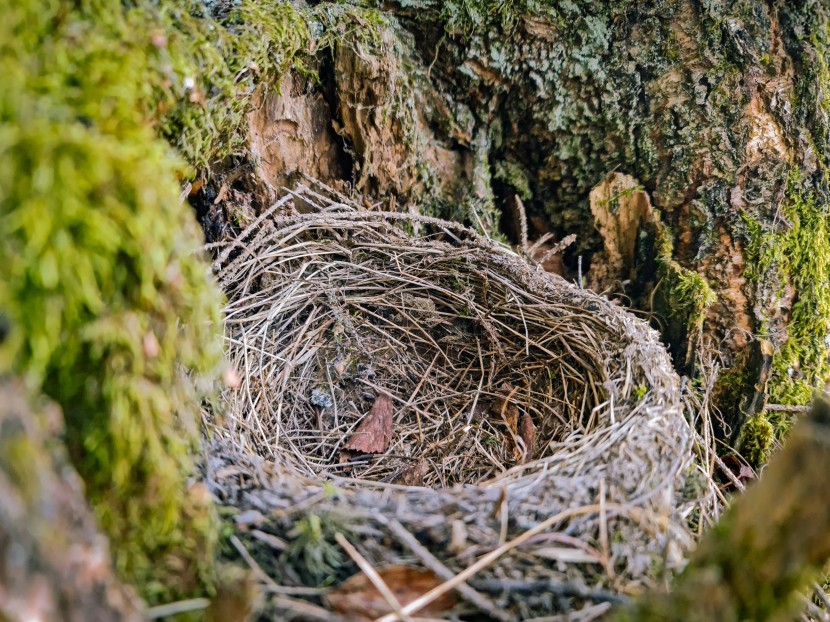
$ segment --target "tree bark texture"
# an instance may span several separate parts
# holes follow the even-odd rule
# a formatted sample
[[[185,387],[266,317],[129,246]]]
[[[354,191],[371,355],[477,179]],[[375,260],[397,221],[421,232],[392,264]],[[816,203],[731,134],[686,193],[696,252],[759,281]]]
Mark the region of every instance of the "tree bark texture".
[[[101,621],[143,621],[140,602],[131,589],[125,587],[116,579],[111,563],[108,541],[98,530],[84,498],[81,480],[71,465],[59,437],[63,427],[60,411],[53,404],[37,412],[30,409],[21,383],[0,378],[0,522],[0,620],[12,622],[32,620]]]
[[[316,5],[310,32],[329,32],[324,52],[318,54],[320,83],[314,84],[294,73],[276,93],[263,91],[251,118],[253,152],[264,155],[255,166],[263,183],[277,186],[293,173],[307,173],[342,182],[394,209],[413,209],[460,220],[521,244],[519,200],[526,212],[531,240],[550,232],[556,241],[575,233],[578,240],[552,269],[576,280],[581,270],[584,282],[649,315],[671,345],[678,367],[693,374],[698,347],[715,351],[731,372],[723,375],[717,392],[725,418],[722,435],[735,438],[745,416],[762,416],[765,394],[777,403],[806,403],[829,370],[830,326],[830,228],[828,224],[828,6],[824,3],[671,0],[664,2],[554,2],[470,0],[389,0],[374,10],[327,3]],[[652,208],[626,217],[630,252],[622,263],[607,250],[619,246],[591,203],[591,190],[604,183],[642,194]],[[290,139],[320,157],[276,161],[277,140]],[[607,194],[605,211],[615,212],[626,194]],[[309,122],[299,118],[313,104],[326,111]]]

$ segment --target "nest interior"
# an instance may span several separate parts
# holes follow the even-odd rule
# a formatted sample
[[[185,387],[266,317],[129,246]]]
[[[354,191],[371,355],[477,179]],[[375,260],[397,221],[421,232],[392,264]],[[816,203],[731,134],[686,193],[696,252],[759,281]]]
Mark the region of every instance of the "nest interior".
[[[683,521],[691,506],[677,493],[692,459],[692,434],[679,400],[679,381],[654,330],[605,299],[551,275],[515,252],[456,224],[411,215],[365,210],[328,188],[310,183],[289,192],[231,243],[215,248],[215,274],[229,297],[225,323],[227,352],[242,382],[224,393],[226,419],[213,422],[215,445],[206,475],[214,493],[227,504],[257,513],[257,531],[286,544],[275,558],[273,549],[261,559],[280,583],[310,586],[344,579],[342,552],[326,539],[326,525],[350,534],[369,563],[424,566],[446,578],[466,568],[471,560],[562,514],[562,518],[478,570],[463,606],[503,619],[578,608],[592,588],[621,591],[650,580],[678,559],[689,538]],[[326,517],[318,544],[333,550],[308,554],[297,542],[300,522]],[[554,581],[576,587],[566,603],[554,591],[503,590],[491,581],[495,579],[528,585]],[[241,531],[254,551],[275,542]]]

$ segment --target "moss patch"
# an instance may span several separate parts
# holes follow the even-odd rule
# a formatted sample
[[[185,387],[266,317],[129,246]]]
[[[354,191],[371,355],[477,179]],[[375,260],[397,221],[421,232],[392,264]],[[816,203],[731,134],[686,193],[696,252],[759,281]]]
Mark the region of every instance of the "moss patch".
[[[786,201],[781,211],[781,219],[776,227],[764,226],[757,220],[745,214],[749,240],[747,247],[747,265],[752,267],[746,277],[757,285],[771,284],[773,297],[785,298],[788,287],[796,292],[784,343],[774,354],[772,375],[769,385],[769,401],[793,406],[810,403],[816,389],[830,373],[830,214],[827,206],[816,192],[809,190],[796,173],[790,179]],[[770,413],[770,420],[779,438],[790,428],[790,418],[779,413]],[[763,335],[767,327],[762,323],[760,331]]]
[[[211,585],[215,537],[210,499],[201,489],[187,489],[186,478],[193,468],[188,452],[197,438],[199,400],[220,362],[219,313],[222,298],[208,280],[206,266],[195,253],[201,237],[189,209],[179,201],[176,174],[183,166],[147,124],[147,103],[152,100],[153,87],[164,73],[154,40],[155,26],[139,8],[126,13],[105,2],[74,3],[16,2],[0,25],[0,184],[0,305],[11,326],[10,336],[0,347],[0,366],[25,377],[32,391],[43,391],[62,405],[66,421],[66,442],[101,526],[111,537],[117,570],[152,602],[204,591]]]
[[[702,331],[708,309],[716,301],[716,295],[704,277],[698,273],[682,266],[675,259],[671,230],[655,215],[657,272],[661,282],[659,286],[664,305],[675,320],[675,326],[670,326],[667,331],[668,338],[686,335],[686,358],[688,363],[693,352],[693,344]]]
[[[261,2],[243,1],[220,21],[212,17],[203,3],[191,0],[185,2],[141,3],[127,15],[131,28],[143,33],[152,70],[145,75],[149,82],[145,96],[148,116],[156,119],[157,129],[192,165],[204,169],[225,157],[240,153],[245,146],[246,130],[245,118],[255,86],[267,76],[277,76],[296,63],[302,67],[301,53],[309,48],[310,32],[305,17],[289,3],[273,0]]]

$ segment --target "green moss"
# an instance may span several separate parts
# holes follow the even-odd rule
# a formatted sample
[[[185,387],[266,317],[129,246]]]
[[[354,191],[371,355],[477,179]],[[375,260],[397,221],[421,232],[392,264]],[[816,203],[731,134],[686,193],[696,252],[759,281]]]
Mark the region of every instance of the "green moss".
[[[519,196],[524,201],[530,201],[533,197],[533,193],[531,189],[527,171],[519,165],[513,162],[507,161],[497,161],[495,168],[493,178],[511,187]]]
[[[740,441],[740,450],[742,455],[753,465],[761,465],[766,463],[775,438],[776,432],[774,427],[763,414],[758,414],[747,419],[742,429],[742,433]]]
[[[316,585],[329,585],[335,580],[345,561],[341,549],[335,540],[335,534],[339,531],[343,531],[347,526],[343,524],[341,519],[334,515],[328,514],[321,516],[310,514],[297,522],[291,533],[292,538],[287,555],[293,567],[298,569],[305,578]]]
[[[183,165],[148,127],[146,105],[161,71],[151,43],[151,24],[137,19],[138,9],[126,12],[105,2],[31,2],[11,6],[0,23],[0,225],[0,313],[10,320],[11,335],[0,347],[0,371],[9,369],[24,377],[32,391],[43,391],[62,406],[66,421],[66,442],[100,524],[111,537],[116,566],[123,577],[135,583],[151,602],[206,590],[211,582],[215,538],[210,498],[199,488],[187,490],[186,479],[193,467],[188,453],[196,441],[200,399],[220,362],[219,315],[221,296],[208,280],[206,266],[195,253],[201,237],[190,210],[179,201],[176,174]]]
[[[817,198],[816,194],[806,189],[802,180],[795,173],[790,176],[786,202],[781,209],[784,226],[765,226],[749,215],[745,215],[749,241],[747,247],[747,279],[761,287],[772,287],[771,298],[776,299],[784,295],[787,288],[794,288],[797,293],[792,309],[785,342],[774,354],[772,378],[769,383],[769,400],[774,403],[803,405],[810,402],[815,390],[830,373],[830,255],[830,216],[827,205]],[[773,421],[779,435],[788,428],[788,420],[775,417]],[[768,328],[763,322],[759,332],[763,335]]]
[[[309,48],[311,39],[307,18],[289,3],[278,0],[243,0],[221,23],[211,18],[203,4],[194,0],[184,2],[142,3],[127,16],[132,27],[144,33],[149,58],[156,70],[146,76],[150,81],[146,96],[149,113],[157,118],[159,132],[193,165],[205,169],[220,159],[240,152],[246,140],[246,119],[251,97],[259,83],[276,84],[278,77],[293,65],[302,66],[302,53]]]
[[[680,318],[690,339],[700,334],[709,308],[716,300],[716,295],[704,277],[696,272],[680,265],[673,257],[673,243],[670,229],[660,221],[658,216],[656,220],[656,244],[658,275],[661,280],[660,286],[667,301],[671,313]]]

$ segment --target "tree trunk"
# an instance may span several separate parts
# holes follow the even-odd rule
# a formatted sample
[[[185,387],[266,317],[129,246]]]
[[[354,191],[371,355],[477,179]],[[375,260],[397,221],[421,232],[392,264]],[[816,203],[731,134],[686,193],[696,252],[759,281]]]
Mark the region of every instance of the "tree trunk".
[[[139,621],[144,619],[141,610],[143,606],[131,589],[123,587],[116,578],[109,557],[108,541],[99,532],[84,498],[81,480],[70,464],[59,437],[63,429],[60,411],[53,404],[35,413],[27,402],[22,384],[0,377],[0,529],[0,619],[14,622],[27,620],[106,621]]]
[[[309,14],[310,32],[317,33],[319,85],[296,76],[276,93],[260,92],[260,107],[250,114],[254,152],[265,155],[256,167],[263,184],[280,184],[296,171],[345,182],[397,209],[402,207],[458,219],[521,244],[519,198],[526,211],[531,240],[549,232],[558,240],[576,233],[576,242],[555,269],[649,315],[671,345],[678,366],[692,375],[698,347],[716,351],[730,371],[722,375],[717,393],[725,418],[721,435],[734,439],[747,415],[762,432],[760,459],[770,439],[763,409],[766,398],[785,404],[805,404],[829,370],[827,353],[830,336],[830,232],[827,213],[828,117],[828,8],[824,3],[698,2],[694,0],[550,3],[473,0],[389,0],[379,11],[329,4],[316,5]],[[631,193],[641,193],[652,209],[625,216],[628,253],[610,256],[608,251],[621,245],[598,212],[616,213]],[[311,148],[313,167],[299,159],[275,164],[277,133]],[[314,101],[328,112],[308,120],[298,118]],[[605,183],[604,203],[591,205],[591,190]]]

